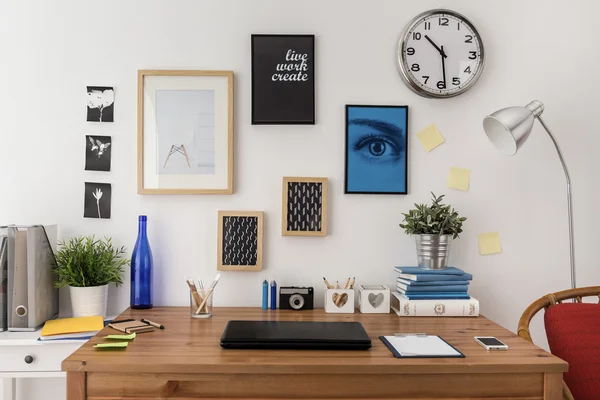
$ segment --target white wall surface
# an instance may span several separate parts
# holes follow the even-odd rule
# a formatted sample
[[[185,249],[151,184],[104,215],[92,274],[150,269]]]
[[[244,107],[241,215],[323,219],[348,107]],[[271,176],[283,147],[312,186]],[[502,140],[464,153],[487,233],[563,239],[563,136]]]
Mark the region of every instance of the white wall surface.
[[[0,5],[0,161],[0,223],[58,223],[63,238],[81,234],[109,235],[132,251],[137,232],[137,215],[147,213],[155,266],[155,305],[186,305],[188,298],[183,275],[212,279],[216,272],[217,210],[265,210],[264,272],[255,273],[225,272],[214,299],[218,305],[260,306],[260,282],[267,276],[284,285],[315,285],[321,305],[321,276],[334,280],[356,275],[357,283],[394,283],[393,265],[415,263],[414,243],[397,225],[414,202],[429,201],[429,192],[442,193],[467,219],[465,231],[452,250],[452,263],[474,274],[471,293],[481,301],[483,314],[515,332],[520,313],[540,295],[570,287],[565,185],[562,169],[552,144],[539,124],[518,156],[508,158],[495,150],[482,132],[482,117],[500,108],[540,99],[546,104],[545,118],[559,140],[573,177],[578,286],[600,284],[600,270],[594,257],[599,219],[594,199],[600,194],[597,123],[597,104],[600,28],[597,22],[600,4],[592,0],[551,1],[535,0],[444,1],[350,0],[259,0],[171,1],[161,0],[47,1],[3,0]],[[235,72],[235,194],[231,196],[143,196],[136,194],[136,71],[140,69],[229,69]],[[395,45],[405,24],[418,13],[436,7],[452,8],[470,18],[484,38],[487,60],[483,75],[473,89],[457,98],[442,100],[424,99],[412,93],[401,81],[395,65]],[[316,35],[317,124],[313,126],[250,126],[250,35],[254,33],[307,33]],[[396,104],[409,106],[409,196],[344,195],[344,104]],[[330,231],[326,238],[281,237],[281,176],[324,176],[330,179]],[[115,86],[115,123],[85,123],[86,85]],[[112,182],[112,216],[111,220],[82,219],[84,181]],[[84,171],[85,134],[113,136],[111,173]],[[446,144],[426,154],[413,135],[433,121],[446,138]],[[445,188],[450,165],[472,169],[471,187],[467,194]],[[478,256],[477,233],[499,230],[504,252],[493,256]],[[116,314],[128,306],[129,285],[110,289],[109,313]],[[541,319],[536,320],[534,338],[545,345]]]

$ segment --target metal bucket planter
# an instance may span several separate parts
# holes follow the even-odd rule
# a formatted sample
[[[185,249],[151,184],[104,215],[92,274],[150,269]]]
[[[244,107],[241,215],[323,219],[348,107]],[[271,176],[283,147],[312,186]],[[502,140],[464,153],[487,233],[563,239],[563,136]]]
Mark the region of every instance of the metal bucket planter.
[[[414,235],[416,243],[418,263],[418,267],[424,269],[441,270],[446,269],[450,252],[450,247],[452,240],[452,235]]]

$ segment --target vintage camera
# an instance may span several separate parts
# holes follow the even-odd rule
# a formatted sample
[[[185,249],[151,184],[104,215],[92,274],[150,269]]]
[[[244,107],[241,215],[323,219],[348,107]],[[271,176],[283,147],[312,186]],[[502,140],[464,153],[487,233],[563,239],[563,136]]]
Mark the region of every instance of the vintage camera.
[[[313,287],[288,287],[282,286],[280,289],[280,296],[279,301],[280,309],[295,310],[312,310],[314,307],[314,291]]]

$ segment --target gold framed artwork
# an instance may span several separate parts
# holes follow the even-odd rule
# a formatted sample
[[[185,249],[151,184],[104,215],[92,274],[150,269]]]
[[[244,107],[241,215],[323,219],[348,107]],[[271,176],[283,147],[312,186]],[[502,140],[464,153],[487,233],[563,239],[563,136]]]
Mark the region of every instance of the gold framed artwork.
[[[327,236],[327,231],[328,185],[328,178],[300,177],[284,177],[282,188],[283,199],[282,224],[282,235],[287,236]]]
[[[257,271],[262,270],[263,256],[263,219],[264,213],[261,211],[218,211],[217,266],[217,270],[246,271]]]
[[[233,194],[233,71],[162,70],[139,70],[138,75],[138,194]]]

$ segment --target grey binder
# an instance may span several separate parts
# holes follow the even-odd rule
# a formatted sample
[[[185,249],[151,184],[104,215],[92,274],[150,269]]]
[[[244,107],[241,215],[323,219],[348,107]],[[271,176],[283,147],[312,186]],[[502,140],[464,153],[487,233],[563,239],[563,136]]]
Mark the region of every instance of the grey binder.
[[[7,253],[8,239],[6,235],[0,234],[0,331],[5,331],[8,327],[8,317],[7,313],[8,307],[7,295],[8,289],[8,272]]]
[[[33,331],[37,329],[49,319],[54,318],[58,313],[58,289],[54,288],[55,275],[53,271],[57,232],[56,225],[46,226],[35,225],[26,227],[8,226],[8,235],[7,257],[8,263],[8,331]]]

